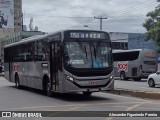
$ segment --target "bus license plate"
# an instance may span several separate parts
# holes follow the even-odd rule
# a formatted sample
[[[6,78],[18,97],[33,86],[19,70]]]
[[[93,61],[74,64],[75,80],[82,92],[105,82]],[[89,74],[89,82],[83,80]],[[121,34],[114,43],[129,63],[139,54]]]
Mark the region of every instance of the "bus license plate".
[[[89,89],[90,92],[95,92],[99,91],[99,89]]]

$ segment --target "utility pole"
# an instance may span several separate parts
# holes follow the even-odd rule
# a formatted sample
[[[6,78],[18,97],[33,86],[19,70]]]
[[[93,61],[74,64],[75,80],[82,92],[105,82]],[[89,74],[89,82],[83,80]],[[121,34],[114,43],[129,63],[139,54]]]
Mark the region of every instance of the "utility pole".
[[[100,21],[100,30],[102,30],[102,21],[103,19],[107,19],[107,17],[95,17],[94,15],[94,19],[99,19]]]

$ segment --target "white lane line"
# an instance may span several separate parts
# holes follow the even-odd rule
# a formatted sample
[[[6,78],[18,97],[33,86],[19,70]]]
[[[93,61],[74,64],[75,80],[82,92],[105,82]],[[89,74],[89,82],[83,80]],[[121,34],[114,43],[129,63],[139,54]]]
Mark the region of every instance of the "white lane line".
[[[88,106],[95,105],[93,106],[100,105],[117,105],[122,104],[120,105],[125,104],[132,104],[130,105],[134,104],[147,103],[149,102],[124,102],[122,103],[101,103],[95,104],[97,103],[89,104],[77,104],[63,105],[49,106],[38,106],[26,107],[12,108],[9,109],[32,109],[45,108],[50,108],[63,107],[70,107],[83,106],[81,105],[85,106],[83,105]]]

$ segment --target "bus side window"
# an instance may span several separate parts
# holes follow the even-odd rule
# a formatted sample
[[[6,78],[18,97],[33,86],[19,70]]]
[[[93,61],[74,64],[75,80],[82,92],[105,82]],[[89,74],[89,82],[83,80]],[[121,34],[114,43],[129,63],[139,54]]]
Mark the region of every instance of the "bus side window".
[[[49,54],[48,56],[49,52],[49,43],[45,41],[45,39],[41,41],[37,41],[34,46],[35,46],[35,50],[36,48],[35,53],[35,61],[48,61],[49,59]]]

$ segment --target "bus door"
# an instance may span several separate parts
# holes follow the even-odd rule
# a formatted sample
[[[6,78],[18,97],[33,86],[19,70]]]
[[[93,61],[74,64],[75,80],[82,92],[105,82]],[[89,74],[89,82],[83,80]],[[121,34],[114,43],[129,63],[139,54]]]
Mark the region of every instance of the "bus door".
[[[9,62],[8,60],[9,64],[9,81],[13,82],[12,76],[13,68],[11,60],[11,56],[12,56],[11,52],[9,52]]]
[[[54,91],[58,91],[58,86],[59,88],[58,82],[59,84],[58,79],[58,63],[59,65],[58,56],[58,46],[57,42],[51,42],[50,45],[50,72],[51,82],[52,88]]]

